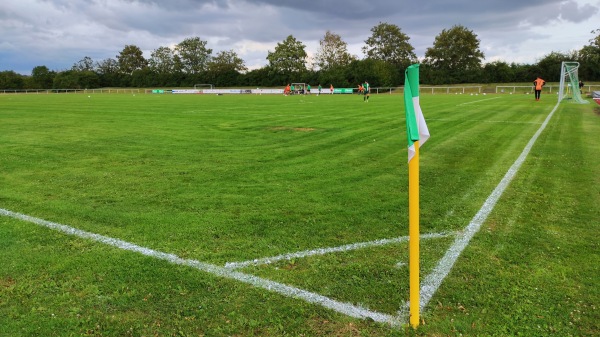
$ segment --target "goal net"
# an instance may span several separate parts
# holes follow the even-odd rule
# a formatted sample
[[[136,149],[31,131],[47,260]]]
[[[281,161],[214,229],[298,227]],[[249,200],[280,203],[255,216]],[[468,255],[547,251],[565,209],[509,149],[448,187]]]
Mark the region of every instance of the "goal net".
[[[561,69],[561,73],[559,89],[558,96],[558,103],[566,99],[570,100],[575,103],[584,104],[589,102],[584,99],[580,90],[579,85],[578,71],[579,63],[577,62],[562,62]]]
[[[194,87],[194,89],[202,89],[206,88],[207,89],[213,89],[213,84],[195,84]]]
[[[306,87],[307,89],[306,83],[292,83],[292,86],[294,86],[294,92],[291,94],[306,94]]]

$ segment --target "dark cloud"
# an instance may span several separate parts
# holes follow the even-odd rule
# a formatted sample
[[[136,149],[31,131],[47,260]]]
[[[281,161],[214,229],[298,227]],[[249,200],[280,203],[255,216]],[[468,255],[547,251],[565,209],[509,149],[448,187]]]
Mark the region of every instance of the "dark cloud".
[[[571,22],[575,23],[584,21],[592,17],[599,12],[599,5],[584,4],[579,6],[576,1],[572,1],[561,2],[560,11],[560,17],[565,20]]]

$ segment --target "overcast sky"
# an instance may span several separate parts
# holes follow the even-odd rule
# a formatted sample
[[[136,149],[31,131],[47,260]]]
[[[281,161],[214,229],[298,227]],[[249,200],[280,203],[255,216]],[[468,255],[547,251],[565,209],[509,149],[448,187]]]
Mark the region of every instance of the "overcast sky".
[[[149,58],[152,51],[162,46],[172,46],[190,37],[200,37],[213,51],[213,55],[222,50],[233,50],[245,61],[247,68],[254,69],[267,65],[266,56],[290,34],[304,44],[309,55],[315,54],[327,30],[340,36],[348,45],[349,52],[362,59],[364,55],[361,50],[373,27],[382,22],[396,25],[408,36],[417,56],[421,59],[440,32],[455,25],[461,25],[474,32],[480,40],[480,47],[485,55],[485,62],[500,61],[532,64],[551,52],[567,52],[580,49],[596,36],[590,32],[600,28],[600,0],[366,0],[346,0],[342,1],[322,0],[265,0],[219,0],[213,1],[186,0],[0,0],[0,71],[10,70],[29,75],[35,66],[45,65],[51,70],[67,70],[87,55],[95,61],[113,58],[127,45],[135,45],[144,51],[144,57]]]

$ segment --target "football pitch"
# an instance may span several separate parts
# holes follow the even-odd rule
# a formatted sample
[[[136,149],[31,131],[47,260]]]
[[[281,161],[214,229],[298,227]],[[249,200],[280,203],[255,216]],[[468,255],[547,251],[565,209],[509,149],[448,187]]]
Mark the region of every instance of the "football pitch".
[[[547,94],[537,103],[531,95],[421,95],[421,104],[432,138],[421,148],[420,199],[422,325],[416,332],[408,328],[408,176],[403,95],[373,94],[367,104],[357,95],[286,96],[270,95],[25,94],[0,97],[0,336],[57,335],[325,336],[468,335],[592,335],[599,333],[600,273],[600,119],[594,105],[556,104],[556,96]]]

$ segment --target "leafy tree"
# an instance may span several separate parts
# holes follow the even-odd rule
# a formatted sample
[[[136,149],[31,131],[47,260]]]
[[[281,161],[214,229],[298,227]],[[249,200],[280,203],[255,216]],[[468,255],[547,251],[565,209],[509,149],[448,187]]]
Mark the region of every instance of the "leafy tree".
[[[344,67],[349,65],[351,61],[355,60],[356,58],[348,52],[346,42],[342,40],[340,36],[327,30],[324,37],[320,42],[320,46],[315,56],[315,65],[322,70],[329,70],[338,67]]]
[[[124,76],[120,73],[118,61],[112,58],[108,58],[103,60],[96,63],[96,67],[100,82],[100,86],[123,86],[121,80]]]
[[[510,65],[505,62],[501,61],[493,61],[495,62],[488,63],[483,66],[482,83],[505,83],[514,81],[514,75],[513,70]]]
[[[593,34],[597,34],[597,36],[590,40],[590,46],[593,46],[597,48],[600,48],[600,29],[597,29],[590,32]]]
[[[31,75],[31,84],[32,88],[41,89],[48,89],[52,88],[54,78],[56,74],[54,71],[50,71],[46,66],[37,66],[33,68]]]
[[[12,71],[0,71],[0,89],[23,89],[24,84],[24,80],[23,76],[11,70]]]
[[[198,37],[194,37],[192,38],[188,38],[181,42],[175,46],[175,61],[179,69],[185,73],[190,74],[198,74],[206,70],[207,65],[211,58],[212,49],[206,48],[207,41],[203,41]]]
[[[461,25],[456,25],[448,30],[444,29],[440,34],[435,37],[434,45],[426,50],[424,63],[429,64],[434,71],[441,71],[444,75],[443,82],[448,83],[452,82],[457,83],[461,83],[476,80],[479,74],[484,55],[479,46],[480,42],[472,31]]]
[[[234,50],[227,51],[221,51],[207,63],[208,70],[214,73],[241,72],[247,71],[247,67],[245,65],[244,60],[240,58]]]
[[[374,27],[362,50],[368,56],[362,61],[347,52],[347,45],[340,36],[330,31],[326,32],[315,55],[315,69],[307,70],[307,59],[306,46],[291,35],[278,44],[274,51],[268,53],[269,65],[250,71],[234,50],[222,51],[213,57],[205,42],[196,37],[186,39],[174,48],[160,47],[153,51],[150,59],[145,60],[139,47],[127,45],[116,58],[109,58],[95,63],[87,56],[75,63],[69,71],[57,73],[44,66],[34,67],[31,76],[24,76],[8,71],[0,72],[0,89],[49,88],[91,88],[99,86],[191,86],[197,83],[211,83],[221,86],[280,86],[293,80],[327,86],[332,83],[337,87],[352,87],[366,79],[374,86],[389,86],[402,84],[406,65],[417,61],[407,36],[395,25],[380,23]],[[433,47],[427,49],[421,69],[422,83],[434,84],[479,82],[488,83],[515,82],[529,82],[539,74],[549,81],[558,81],[561,61],[580,61],[579,78],[585,81],[600,81],[600,28],[592,31],[594,35],[583,49],[566,53],[552,52],[533,64],[508,64],[500,60],[482,65],[483,55],[479,47],[479,41],[473,32],[460,25],[442,31],[435,39]]]
[[[598,34],[595,38],[591,39],[589,45],[585,46],[579,51],[578,56],[578,60],[580,63],[580,69],[578,70],[580,79],[589,80],[600,80],[600,29],[598,29],[590,32],[593,34]]]
[[[148,61],[149,66],[148,71],[138,72],[132,74],[132,83],[138,87],[142,81],[139,77],[143,75],[147,76],[145,83],[146,86],[170,86],[179,85],[176,79],[182,74],[177,65],[176,56],[174,50],[171,48],[162,46],[156,49],[151,53],[151,57]]]
[[[365,42],[366,45],[361,49],[367,58],[384,61],[399,67],[404,68],[417,61],[417,58],[414,52],[414,48],[409,42],[409,37],[401,31],[401,29],[396,25],[381,22],[371,29],[372,34]]]
[[[93,71],[94,69],[94,63],[92,59],[88,56],[85,56],[84,58],[76,63],[72,66],[72,70],[79,71]]]
[[[591,45],[585,46],[579,51],[579,55],[578,59],[580,63],[580,69],[578,70],[580,79],[595,80],[600,80],[600,48]]]
[[[71,69],[73,72],[66,75],[61,79],[62,83],[69,83],[70,87],[61,87],[64,88],[73,88],[80,89],[95,88],[99,87],[100,79],[94,68],[94,62],[91,57],[85,56],[85,57],[73,65]],[[68,81],[64,79],[67,77]]]
[[[148,67],[136,70],[131,74],[131,87],[146,87],[156,85],[158,81],[154,77],[154,75],[150,69]]]
[[[537,65],[522,64],[518,64],[512,63],[511,65],[515,78],[514,82],[525,82],[530,83],[534,79],[541,73],[538,69]]]
[[[342,68],[335,68],[335,70],[323,71],[318,72],[315,88],[319,83],[324,87],[329,87],[330,84],[332,84],[336,87],[350,87],[356,85],[353,83],[358,83],[354,74],[357,69],[352,66],[360,60],[354,60],[348,67]]]
[[[271,76],[269,76],[272,71],[269,66],[266,66],[261,68],[248,71],[248,72],[240,76],[241,84],[247,86],[279,86],[284,82],[274,78]]]
[[[159,74],[169,74],[175,72],[175,64],[174,53],[171,48],[162,46],[156,49],[151,53],[151,57],[148,61],[149,69]]]
[[[53,86],[54,89],[76,89],[80,88],[79,83],[78,74],[77,76],[77,71],[71,70],[66,71],[58,72],[54,79]]]
[[[53,86],[54,89],[82,89],[97,88],[100,82],[98,74],[92,71],[80,71],[71,69],[66,71],[60,72],[54,77]]]
[[[277,44],[273,52],[269,51],[267,57],[271,69],[275,72],[284,74],[288,76],[296,76],[307,70],[306,66],[307,54],[305,50],[306,46],[291,35],[290,35],[282,42]]]
[[[355,87],[360,83],[364,83],[364,81],[368,81],[370,85],[374,87],[381,86],[390,86],[394,85],[394,71],[395,65],[385,61],[370,58],[366,58],[365,60],[354,60],[348,68],[350,71],[346,77],[347,81],[346,85],[350,87]]]
[[[132,74],[133,71],[145,68],[147,65],[147,60],[143,57],[143,53],[140,48],[134,45],[126,45],[122,51],[116,56],[119,67],[120,72],[126,74]]]
[[[96,63],[96,67],[98,71],[99,74],[115,74],[119,72],[119,65],[118,63],[115,59],[109,58],[103,60]]]
[[[539,73],[535,76],[541,76],[547,81],[560,81],[561,65],[563,61],[571,61],[577,58],[575,55],[570,55],[557,52],[551,52],[538,61],[537,68]],[[532,77],[532,82],[535,78]]]
[[[208,66],[207,76],[208,82],[213,83],[218,86],[229,86],[236,85],[239,81],[241,72],[247,71],[247,67],[245,65],[243,60],[239,57],[235,51],[231,50],[227,51],[221,51],[208,62]]]
[[[85,70],[87,71],[81,71],[77,73],[78,86],[77,88],[89,89],[94,88],[98,88],[100,83],[99,75],[95,72],[90,70]]]

